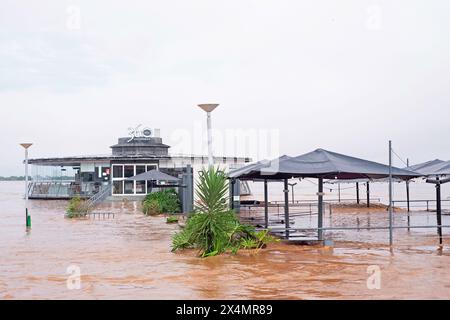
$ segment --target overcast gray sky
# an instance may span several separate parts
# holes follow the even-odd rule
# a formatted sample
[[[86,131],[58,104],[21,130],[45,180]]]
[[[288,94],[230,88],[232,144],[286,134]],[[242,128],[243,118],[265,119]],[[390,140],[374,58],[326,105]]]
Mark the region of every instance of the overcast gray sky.
[[[0,14],[0,140],[1,152],[0,175],[21,174],[23,152],[17,143],[25,141],[35,142],[30,154],[35,157],[106,153],[119,136],[126,136],[128,127],[140,124],[160,128],[166,143],[175,145],[173,152],[198,152],[197,139],[189,147],[180,142],[174,132],[193,132],[204,120],[204,114],[194,105],[204,102],[217,102],[222,105],[214,113],[214,127],[220,130],[252,129],[279,133],[279,153],[297,155],[319,147],[383,162],[387,160],[387,140],[392,138],[396,152],[415,163],[435,158],[450,160],[450,25],[448,0],[401,0],[379,1],[354,0],[286,1],[250,0],[82,1],[42,0],[38,1],[2,0]],[[216,153],[233,153],[229,147]]]

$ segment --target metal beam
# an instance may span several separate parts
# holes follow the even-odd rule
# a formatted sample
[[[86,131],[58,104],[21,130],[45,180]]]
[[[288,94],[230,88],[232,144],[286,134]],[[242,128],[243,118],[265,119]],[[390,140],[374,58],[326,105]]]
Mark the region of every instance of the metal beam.
[[[285,219],[286,235],[286,239],[289,239],[289,230],[288,230],[290,226],[289,222],[289,190],[288,179],[284,179],[284,191],[285,209]]]
[[[437,203],[436,205],[437,211],[436,215],[437,219],[437,226],[438,226],[437,230],[439,238],[439,242],[441,246],[442,244],[442,226],[441,228],[442,222],[442,216],[441,197],[441,186],[440,182],[439,181],[439,177],[437,177],[437,180],[439,183],[436,184],[436,195]]]
[[[235,185],[236,181],[237,180],[233,179],[232,178],[230,186],[231,190],[230,189],[231,197],[230,195],[231,200],[230,204],[231,210],[234,210],[234,205],[235,189]]]
[[[360,204],[360,195],[359,188],[359,184],[360,183],[356,182],[356,192],[357,204]]]
[[[265,219],[265,224],[266,230],[269,226],[269,220],[268,203],[268,182],[266,178],[264,181],[264,201]]]
[[[318,185],[318,233],[318,240],[321,241],[323,240],[323,192],[323,178],[319,178]]]
[[[389,243],[391,247],[393,244],[393,211],[392,204],[393,196],[392,175],[392,143],[393,142],[389,141]]]
[[[370,185],[369,180],[366,184],[366,188],[367,204],[367,208],[370,208]]]
[[[407,225],[410,226],[410,189],[409,185],[410,181],[408,180],[406,180],[406,188],[407,206]],[[407,159],[407,167],[409,167],[409,159]],[[410,231],[409,228],[408,231]]]

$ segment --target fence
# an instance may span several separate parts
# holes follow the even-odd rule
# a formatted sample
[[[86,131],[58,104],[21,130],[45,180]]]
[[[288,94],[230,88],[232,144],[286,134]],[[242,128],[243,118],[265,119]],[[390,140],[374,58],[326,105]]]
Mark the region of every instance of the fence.
[[[343,231],[346,236],[350,236],[352,240],[366,238],[371,239],[375,238],[388,240],[388,234],[380,233],[372,234],[372,232],[362,235],[359,231],[389,231],[391,228],[389,221],[387,209],[380,212],[373,211],[349,212],[341,211],[337,214],[334,209],[335,203],[325,202],[323,218],[326,223],[322,228],[317,228],[318,206],[317,202],[311,202],[297,201],[299,202],[289,204],[289,228],[286,228],[284,218],[284,203],[278,202],[272,202],[268,205],[269,213],[269,230],[274,234],[284,237],[288,234],[288,240],[296,240],[317,241],[319,231],[328,232],[328,236],[335,236],[337,231]],[[428,211],[418,211],[414,213],[409,213],[405,211],[396,211],[392,226],[392,230],[407,230],[409,231],[421,229],[446,229],[450,228],[449,223],[436,223],[436,216]],[[240,217],[242,222],[254,225],[261,230],[265,229],[264,204],[255,204],[251,205],[242,205]],[[431,203],[433,200],[427,200]],[[339,236],[344,235],[341,232]]]
[[[411,200],[409,202],[410,204],[410,208],[421,209],[428,211],[428,212],[432,210],[436,210],[436,206],[437,202],[436,200]],[[396,200],[394,201],[393,202],[393,207],[406,208],[407,208],[408,202],[407,200]],[[445,207],[450,208],[450,200],[441,200],[442,206],[443,207]],[[429,205],[431,204],[432,206]]]

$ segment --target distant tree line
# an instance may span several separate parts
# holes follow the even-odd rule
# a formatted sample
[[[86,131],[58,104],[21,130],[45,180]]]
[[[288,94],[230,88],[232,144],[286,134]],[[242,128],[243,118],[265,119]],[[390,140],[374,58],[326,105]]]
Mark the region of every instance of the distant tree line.
[[[25,176],[12,176],[6,177],[0,176],[0,181],[23,181],[25,180]],[[28,178],[31,180],[31,177]]]
[[[74,180],[75,176],[61,176],[57,177],[53,176],[36,176],[35,179],[37,181],[47,181],[45,180],[52,181],[69,181]],[[25,176],[12,176],[6,177],[0,176],[0,181],[23,181],[25,180]],[[31,181],[33,177],[29,176],[29,180]]]

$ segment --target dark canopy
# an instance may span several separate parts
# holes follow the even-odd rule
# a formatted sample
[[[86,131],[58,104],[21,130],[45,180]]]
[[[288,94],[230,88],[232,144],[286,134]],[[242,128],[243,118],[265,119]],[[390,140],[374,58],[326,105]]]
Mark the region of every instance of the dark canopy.
[[[179,179],[175,177],[169,175],[157,170],[150,170],[150,171],[137,175],[126,180],[131,180],[142,181],[146,180],[151,181],[179,181]]]
[[[382,164],[345,155],[321,149],[295,157],[284,156],[271,161],[262,162],[255,164],[230,172],[229,177],[243,180],[248,179],[284,179],[300,177],[332,179],[377,179],[389,177],[389,166]],[[421,174],[409,170],[392,167],[392,176],[399,179],[406,180],[421,176]]]
[[[423,176],[442,175],[450,175],[450,161],[445,161],[437,159],[435,160],[429,161],[415,165],[405,168],[406,169],[414,171],[419,173],[423,175]]]
[[[266,166],[270,166],[271,161],[267,160],[263,160],[252,164],[247,165],[237,169],[231,171],[229,175],[230,179],[231,178],[239,176],[244,176],[265,167]],[[272,160],[272,162],[284,160],[291,158],[288,156],[284,155],[276,159]]]

